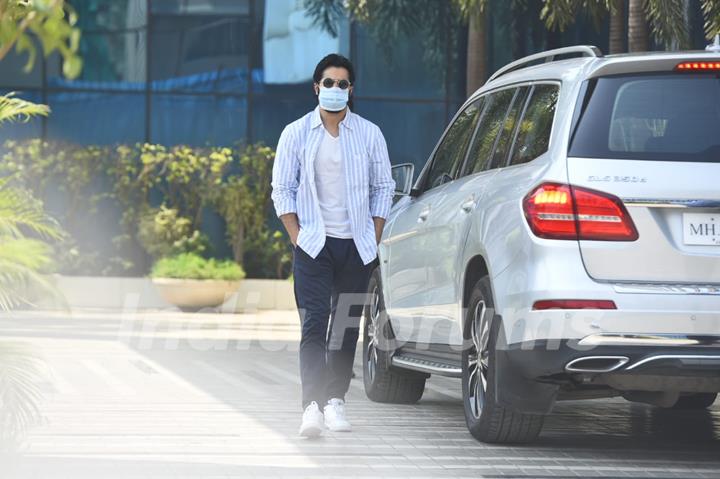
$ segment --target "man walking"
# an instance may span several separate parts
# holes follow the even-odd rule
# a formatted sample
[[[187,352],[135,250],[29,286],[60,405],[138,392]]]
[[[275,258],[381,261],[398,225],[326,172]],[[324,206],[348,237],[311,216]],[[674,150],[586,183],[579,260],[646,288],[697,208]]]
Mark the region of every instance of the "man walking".
[[[294,249],[293,268],[296,302],[301,318],[300,365],[303,413],[300,435],[307,437],[319,436],[326,427],[333,431],[351,431],[351,426],[346,417],[344,397],[349,389],[362,309],[358,296],[365,294],[372,269],[376,263],[378,245],[396,186],[393,180],[385,139],[377,126],[349,110],[348,101],[353,92],[354,70],[350,61],[341,55],[331,54],[319,61],[313,76],[314,88],[319,104],[314,110],[287,126],[282,133],[278,143],[272,179],[272,197],[276,212],[288,233]]]

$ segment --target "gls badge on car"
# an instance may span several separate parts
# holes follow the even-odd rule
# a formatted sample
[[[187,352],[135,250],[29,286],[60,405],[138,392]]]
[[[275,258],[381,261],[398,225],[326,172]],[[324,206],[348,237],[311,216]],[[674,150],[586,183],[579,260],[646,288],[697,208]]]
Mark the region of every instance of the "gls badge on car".
[[[615,176],[611,175],[603,176],[596,176],[592,175],[588,177],[588,182],[603,182],[626,183],[647,183],[647,177],[629,176]]]

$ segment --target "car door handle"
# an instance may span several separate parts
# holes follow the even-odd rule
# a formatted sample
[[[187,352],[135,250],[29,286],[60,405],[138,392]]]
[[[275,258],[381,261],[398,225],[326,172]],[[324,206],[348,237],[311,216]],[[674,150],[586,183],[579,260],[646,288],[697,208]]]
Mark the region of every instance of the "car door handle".
[[[429,207],[427,207],[421,211],[418,216],[418,222],[422,222],[426,221],[426,220],[429,215],[430,211]]]
[[[474,196],[472,196],[467,199],[461,204],[461,209],[465,212],[469,212],[473,210],[475,206],[475,201]]]

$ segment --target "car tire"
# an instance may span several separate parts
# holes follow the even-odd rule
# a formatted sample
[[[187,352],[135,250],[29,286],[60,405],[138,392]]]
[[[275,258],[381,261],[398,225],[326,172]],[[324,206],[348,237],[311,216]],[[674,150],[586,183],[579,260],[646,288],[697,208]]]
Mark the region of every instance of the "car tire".
[[[392,346],[392,330],[386,314],[380,280],[379,268],[376,268],[372,274],[368,287],[369,299],[364,309],[363,344],[363,378],[366,395],[372,401],[384,403],[412,404],[420,400],[423,394],[425,387],[426,374],[400,370],[391,366]]]
[[[677,410],[694,410],[707,409],[713,405],[717,398],[717,393],[695,393],[697,394],[692,394],[681,396],[675,404],[670,408]]]
[[[495,359],[500,327],[499,321],[495,320],[494,304],[489,278],[485,277],[477,282],[471,291],[466,314],[465,333],[466,344],[462,353],[462,393],[466,423],[470,434],[480,441],[490,443],[526,443],[535,440],[541,431],[544,420],[544,415],[526,414],[501,406],[497,401],[497,388],[502,387],[502,381],[496,381]]]

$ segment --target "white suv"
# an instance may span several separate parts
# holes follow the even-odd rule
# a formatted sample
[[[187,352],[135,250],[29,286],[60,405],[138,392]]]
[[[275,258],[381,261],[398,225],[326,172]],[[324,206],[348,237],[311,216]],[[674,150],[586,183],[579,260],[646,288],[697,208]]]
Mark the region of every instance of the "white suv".
[[[576,46],[533,55],[501,68],[459,110],[413,185],[411,164],[393,169],[399,190],[380,245],[379,266],[372,276],[364,326],[364,382],[368,397],[374,401],[411,403],[420,400],[429,374],[461,377],[465,416],[471,435],[486,442],[524,442],[536,438],[555,400],[619,396],[664,407],[707,408],[720,390],[720,47],[708,51],[604,56],[594,46]]]

